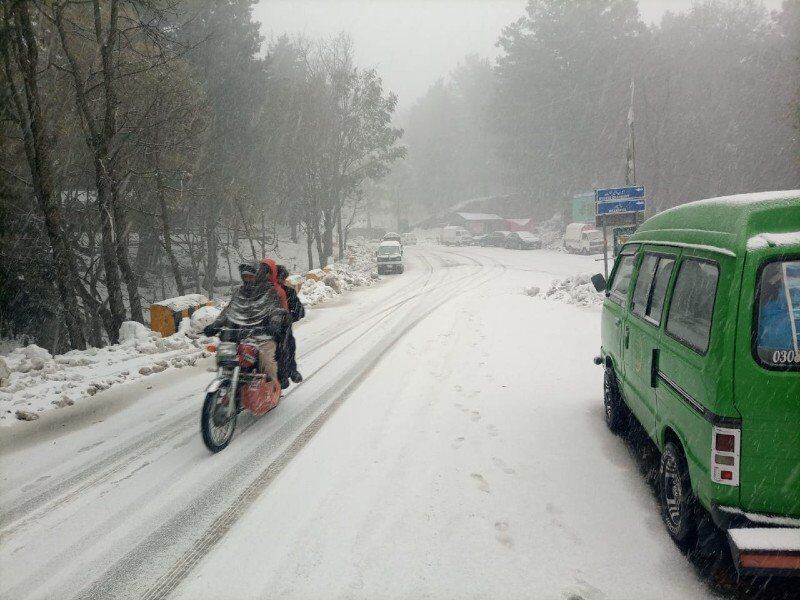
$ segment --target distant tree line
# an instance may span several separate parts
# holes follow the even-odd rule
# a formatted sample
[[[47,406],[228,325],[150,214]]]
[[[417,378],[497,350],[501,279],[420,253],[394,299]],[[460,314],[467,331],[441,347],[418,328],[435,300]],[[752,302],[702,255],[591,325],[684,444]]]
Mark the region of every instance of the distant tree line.
[[[636,0],[529,0],[524,16],[504,30],[498,44],[502,51],[495,65],[471,56],[447,79],[436,83],[405,117],[408,179],[402,201],[416,214],[423,217],[459,201],[475,197],[513,192],[527,198],[530,216],[548,217],[574,194],[624,184],[632,81],[637,183],[647,186],[651,212],[704,197],[753,191],[800,188],[800,0],[785,0],[781,10],[769,13],[757,0],[702,0],[684,14],[667,13],[659,25],[648,26],[641,20]]]
[[[404,149],[397,144],[402,132],[391,124],[397,98],[384,90],[379,74],[354,65],[352,45],[345,35],[324,42],[284,37],[265,44],[251,15],[253,0],[5,0],[0,8],[0,337],[27,335],[54,351],[115,342],[123,320],[144,320],[143,306],[168,294],[216,293],[220,270],[232,276],[239,261],[260,258],[275,248],[277,229],[287,230],[295,242],[306,244],[308,265],[324,264],[345,246],[347,228],[362,199],[364,186],[382,178]]]

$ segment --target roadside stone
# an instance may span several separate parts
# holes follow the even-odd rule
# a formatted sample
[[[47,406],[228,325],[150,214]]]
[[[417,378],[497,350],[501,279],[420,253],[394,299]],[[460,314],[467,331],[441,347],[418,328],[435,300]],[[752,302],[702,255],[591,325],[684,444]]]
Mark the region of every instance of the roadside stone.
[[[139,369],[139,374],[145,376],[152,374],[153,372],[152,368],[148,366],[144,366]]]
[[[61,408],[74,405],[74,401],[70,398],[66,396],[62,396],[59,400],[53,400],[51,403],[55,405],[57,408]]]
[[[33,421],[38,419],[39,415],[34,412],[29,411],[25,410],[17,410],[15,414],[16,414],[17,419],[25,421]]]

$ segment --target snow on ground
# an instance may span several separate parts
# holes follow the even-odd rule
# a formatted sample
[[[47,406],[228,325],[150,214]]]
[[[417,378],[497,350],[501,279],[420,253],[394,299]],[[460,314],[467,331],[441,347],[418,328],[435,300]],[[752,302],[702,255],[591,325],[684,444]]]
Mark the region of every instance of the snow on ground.
[[[230,448],[212,457],[203,446],[196,427],[204,388],[211,376],[199,365],[141,383],[118,388],[135,397],[123,410],[84,426],[57,432],[0,456],[3,542],[0,546],[0,596],[12,598],[96,597],[144,597],[163,582],[181,582],[170,598],[201,600],[216,598],[523,598],[609,600],[713,597],[662,528],[656,502],[623,441],[606,431],[602,413],[602,370],[591,363],[599,345],[599,308],[532,300],[519,293],[526,285],[548,290],[553,279],[592,270],[595,259],[556,252],[422,246],[407,252],[408,271],[323,310],[312,311],[297,335],[304,383],[292,388],[276,410],[256,420],[244,415]],[[307,434],[314,415],[327,415],[320,428]]]
[[[610,599],[705,598],[712,597],[664,531],[656,503],[621,440],[606,430],[602,414],[602,371],[591,363],[599,344],[599,309],[581,310],[561,302],[531,302],[518,291],[527,282],[546,288],[554,270],[573,273],[580,261],[567,255],[470,248],[452,252],[504,263],[508,270],[479,281],[465,262],[449,270],[462,272],[472,282],[398,341],[370,375],[188,577],[174,596],[183,600],[220,597],[251,598],[497,598]]]

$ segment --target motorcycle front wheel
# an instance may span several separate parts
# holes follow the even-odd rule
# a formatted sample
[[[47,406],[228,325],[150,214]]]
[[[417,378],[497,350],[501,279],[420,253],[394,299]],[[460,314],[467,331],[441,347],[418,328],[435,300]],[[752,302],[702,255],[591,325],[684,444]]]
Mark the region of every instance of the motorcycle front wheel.
[[[234,398],[228,398],[228,388],[221,388],[213,392],[206,394],[201,415],[201,430],[203,441],[207,448],[214,453],[221,451],[230,443],[236,426],[237,414],[235,410],[230,418],[227,417],[227,402],[233,402]]]

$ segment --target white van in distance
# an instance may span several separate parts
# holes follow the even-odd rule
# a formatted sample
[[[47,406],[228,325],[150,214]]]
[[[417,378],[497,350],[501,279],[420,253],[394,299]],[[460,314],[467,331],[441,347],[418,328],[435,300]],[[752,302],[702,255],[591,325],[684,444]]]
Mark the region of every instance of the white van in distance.
[[[442,231],[441,240],[441,244],[448,246],[457,246],[470,245],[472,242],[472,236],[468,230],[460,226],[445,226]]]
[[[567,226],[564,239],[564,245],[567,250],[572,253],[587,254],[596,254],[603,252],[603,241],[602,232],[596,229],[592,225],[584,223],[572,223]]]

